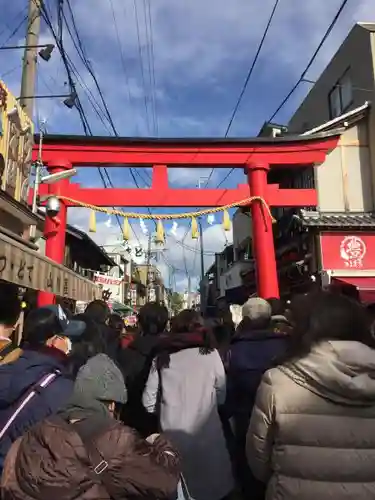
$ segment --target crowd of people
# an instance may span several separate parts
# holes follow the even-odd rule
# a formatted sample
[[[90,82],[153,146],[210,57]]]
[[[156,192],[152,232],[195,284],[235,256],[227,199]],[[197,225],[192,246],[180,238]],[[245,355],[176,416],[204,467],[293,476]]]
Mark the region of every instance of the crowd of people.
[[[111,313],[107,304],[99,299],[90,303],[83,314],[73,316],[56,304],[35,309],[28,313],[23,326],[22,343],[18,346],[12,339],[21,311],[17,290],[7,287],[0,291],[0,463],[2,500],[37,500],[151,499],[160,500],[314,500],[318,498],[336,500],[369,500],[375,497],[375,342],[372,312],[350,298],[328,292],[316,292],[296,297],[287,305],[278,299],[251,298],[243,306],[243,319],[236,329],[232,322],[204,318],[195,310],[183,310],[171,320],[164,305],[148,303],[139,310],[137,329],[127,330],[121,317]]]

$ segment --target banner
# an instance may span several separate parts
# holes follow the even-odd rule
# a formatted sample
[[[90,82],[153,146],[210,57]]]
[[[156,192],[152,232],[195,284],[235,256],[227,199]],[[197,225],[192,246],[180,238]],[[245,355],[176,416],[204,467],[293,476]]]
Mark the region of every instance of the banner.
[[[320,234],[322,270],[371,270],[375,269],[375,233],[371,232],[355,232],[351,233],[345,232],[326,232]]]
[[[124,302],[124,292],[123,279],[115,277],[100,273],[95,273],[94,278],[94,282],[99,285],[102,290],[102,295],[104,300],[116,301],[122,303]]]

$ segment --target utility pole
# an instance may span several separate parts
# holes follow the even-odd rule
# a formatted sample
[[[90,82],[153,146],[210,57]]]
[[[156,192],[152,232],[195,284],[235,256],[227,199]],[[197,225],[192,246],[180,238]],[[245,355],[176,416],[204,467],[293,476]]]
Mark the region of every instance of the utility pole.
[[[151,300],[150,299],[150,275],[151,255],[151,250],[152,236],[150,231],[148,239],[147,259],[147,265],[146,270],[147,274],[146,283],[146,291],[147,301]]]
[[[20,103],[22,107],[31,120],[33,119],[33,105],[34,101],[31,97],[35,95],[35,85],[36,79],[38,42],[40,30],[41,0],[29,0],[28,23],[27,28],[26,39],[23,62],[21,87],[20,98]]]
[[[198,217],[199,234],[200,246],[200,272],[201,276],[200,289],[200,309],[203,316],[206,311],[205,297],[205,292],[204,279],[205,275],[204,268],[204,239],[202,227],[201,218]],[[198,188],[201,189],[201,181],[207,180],[207,178],[199,178],[198,184]]]
[[[204,284],[204,279],[205,275],[204,268],[204,250],[203,233],[201,220],[202,219],[198,218],[199,229],[200,245],[200,261],[201,275],[200,296],[200,306],[202,314],[204,314],[206,306],[205,302],[205,292],[206,292]]]
[[[187,295],[188,293],[187,302],[187,308],[190,309],[191,307],[191,278],[189,274],[188,276],[188,288]]]

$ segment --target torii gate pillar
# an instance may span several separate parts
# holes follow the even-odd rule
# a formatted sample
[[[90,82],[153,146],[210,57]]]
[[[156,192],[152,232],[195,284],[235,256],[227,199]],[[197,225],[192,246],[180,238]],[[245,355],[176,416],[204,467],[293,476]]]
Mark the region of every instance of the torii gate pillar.
[[[44,236],[46,241],[45,250],[45,256],[60,264],[64,264],[65,252],[66,227],[67,223],[67,205],[60,199],[60,210],[56,218],[51,218],[46,214],[44,230]],[[69,179],[63,179],[48,185],[48,196],[58,196],[62,194],[62,190],[68,188],[70,180]],[[48,167],[48,171],[52,174],[61,172],[72,168],[72,164],[64,160],[50,161]],[[49,292],[39,291],[37,299],[38,308],[55,303],[55,295]]]
[[[256,270],[257,290],[258,296],[266,299],[271,298],[279,298],[279,290],[276,259],[274,243],[272,221],[270,215],[265,209],[263,203],[255,200],[251,203],[252,225],[252,235],[253,255],[255,260]],[[247,165],[247,173],[251,196],[256,196],[262,198],[267,204],[267,173],[269,169],[269,165],[264,163],[251,163]]]

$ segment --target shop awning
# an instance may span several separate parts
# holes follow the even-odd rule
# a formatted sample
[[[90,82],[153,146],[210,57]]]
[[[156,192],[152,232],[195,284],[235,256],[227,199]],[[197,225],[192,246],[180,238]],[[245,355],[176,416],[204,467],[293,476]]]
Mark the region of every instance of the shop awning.
[[[361,301],[366,304],[375,303],[375,277],[355,277],[336,277],[332,278],[332,285],[341,286],[351,286],[355,287],[358,291],[360,296]]]
[[[40,291],[50,292],[58,296],[78,300],[89,302],[99,297],[100,293],[99,287],[91,281],[80,276],[64,266],[56,263],[40,254],[26,245],[4,234],[0,233],[0,279],[12,283],[19,285],[20,287],[29,288]]]
[[[113,312],[120,313],[125,313],[130,312],[134,314],[135,312],[134,308],[132,307],[119,302],[113,301],[115,302],[110,303],[110,304],[112,308]]]

